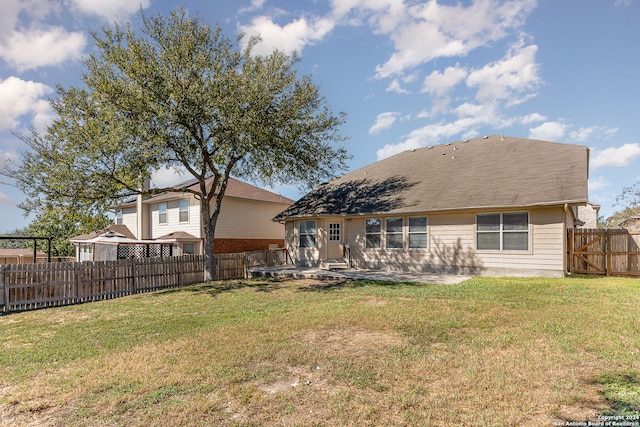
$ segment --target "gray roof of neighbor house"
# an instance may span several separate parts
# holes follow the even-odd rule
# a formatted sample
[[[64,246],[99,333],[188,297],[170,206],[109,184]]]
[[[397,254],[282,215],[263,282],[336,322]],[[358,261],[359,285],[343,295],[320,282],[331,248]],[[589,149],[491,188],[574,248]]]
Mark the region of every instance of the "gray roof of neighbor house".
[[[241,181],[234,178],[229,178],[224,197],[231,197],[243,199],[282,204],[293,204],[293,200],[275,193]],[[185,193],[179,192],[164,192],[144,199],[144,203],[156,203],[165,200],[171,200],[191,193]],[[176,186],[176,188],[184,188],[199,191],[197,180],[193,179]],[[120,207],[135,205],[137,199],[133,198],[122,203]],[[214,178],[207,178],[207,185],[210,186]]]
[[[589,148],[582,146],[521,138],[492,136],[461,141],[406,151],[351,172],[315,189],[275,217],[274,221],[298,218],[329,215],[390,214],[427,212],[469,209],[494,209],[580,203],[588,201],[588,174]]]

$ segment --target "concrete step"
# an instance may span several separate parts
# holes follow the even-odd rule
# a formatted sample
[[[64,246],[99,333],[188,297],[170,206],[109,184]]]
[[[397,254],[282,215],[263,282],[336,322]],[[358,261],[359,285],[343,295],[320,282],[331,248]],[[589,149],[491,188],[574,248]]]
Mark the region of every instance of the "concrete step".
[[[342,270],[349,269],[347,262],[340,260],[331,260],[326,263],[326,268],[329,270]]]

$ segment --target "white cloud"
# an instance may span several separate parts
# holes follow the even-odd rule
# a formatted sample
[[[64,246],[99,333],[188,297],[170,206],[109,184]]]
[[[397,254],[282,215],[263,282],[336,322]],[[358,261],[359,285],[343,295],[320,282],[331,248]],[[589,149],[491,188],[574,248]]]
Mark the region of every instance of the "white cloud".
[[[424,81],[422,91],[425,92],[431,93],[438,97],[442,97],[460,82],[467,77],[467,69],[460,67],[447,67],[443,73],[436,70],[426,77]]]
[[[402,87],[397,79],[393,79],[386,89],[386,92],[394,92],[400,94],[406,94],[410,93],[410,92]]]
[[[79,59],[87,43],[86,36],[78,32],[68,32],[61,27],[52,27],[47,29],[39,29],[22,32],[13,32],[0,47],[0,57],[13,67],[20,71],[46,66],[62,64],[66,62]]]
[[[260,10],[263,6],[266,0],[252,0],[250,5],[247,7],[242,8],[237,12],[241,13],[254,12],[252,11]]]
[[[620,147],[612,147],[602,150],[593,149],[592,154],[592,160],[591,164],[593,168],[608,167],[623,167],[628,165],[635,160],[640,157],[640,144],[636,143],[631,143],[629,144],[625,144]]]
[[[390,128],[397,119],[398,113],[394,112],[386,112],[378,114],[375,124],[369,129],[369,134],[376,134],[382,131]]]
[[[542,140],[553,141],[558,141],[562,139],[566,133],[568,128],[566,124],[559,122],[546,122],[536,127],[529,129],[529,138]]]
[[[536,45],[522,46],[522,40],[512,47],[506,57],[502,60],[485,66],[480,69],[470,72],[466,82],[469,87],[479,87],[475,98],[480,102],[486,102],[494,100],[508,100],[510,105],[514,105],[523,101],[517,100],[516,95],[528,92],[535,89],[540,83],[540,78],[537,71],[538,67],[535,61],[537,49]]]
[[[395,29],[399,24],[407,19],[406,14],[407,7],[402,0],[332,0],[332,12],[336,20],[341,20],[351,25],[359,25],[366,20],[376,33],[388,33]]]
[[[609,186],[610,186],[610,182],[605,178],[601,176],[600,177],[594,178],[588,180],[588,184],[589,190],[594,191],[600,190]]]
[[[378,161],[406,150],[418,148],[438,143],[444,139],[448,139],[455,135],[465,132],[470,135],[475,133],[472,127],[481,121],[476,118],[462,118],[453,122],[432,124],[412,131],[404,142],[397,144],[388,144],[376,152]]]
[[[70,0],[70,2],[74,8],[86,14],[92,15],[96,15],[106,20],[111,21],[125,19],[129,16],[136,13],[142,8],[148,8],[150,5],[150,0],[139,0],[135,1],[127,0]]]
[[[241,31],[249,35],[260,35],[263,41],[254,48],[254,53],[260,55],[269,55],[275,48],[289,54],[295,51],[301,52],[306,45],[314,43],[321,40],[334,28],[335,22],[331,19],[322,18],[309,20],[303,17],[282,26],[276,23],[270,18],[266,16],[260,16],[253,19],[250,25],[244,26],[239,26]],[[248,38],[244,38],[244,43],[248,42]]]
[[[151,188],[161,188],[166,187],[173,186],[178,184],[189,180],[192,176],[188,173],[184,167],[165,167],[155,171],[151,175]]]
[[[440,4],[432,1],[408,7],[405,12],[407,16],[402,23],[392,26],[386,27],[394,44],[395,51],[385,63],[377,67],[376,74],[378,78],[385,78],[405,71],[439,57],[465,56],[473,49],[503,38],[511,31],[520,27],[528,14],[536,5],[536,0],[521,0],[506,2],[495,0],[479,0],[466,7],[459,3],[452,6]]]
[[[54,91],[51,88],[41,83],[30,81],[25,81],[13,76],[4,80],[0,80],[0,129],[8,129],[18,125],[18,120],[22,115],[32,114],[35,126],[40,127],[48,123],[53,114],[53,112],[47,101],[42,97]]]
[[[520,121],[523,124],[531,124],[543,121],[547,119],[548,118],[538,113],[532,113],[521,118]]]
[[[574,141],[583,142],[593,137],[597,137],[607,139],[614,135],[619,130],[616,128],[612,128],[592,126],[593,127],[583,127],[576,131],[571,131],[570,136]]]

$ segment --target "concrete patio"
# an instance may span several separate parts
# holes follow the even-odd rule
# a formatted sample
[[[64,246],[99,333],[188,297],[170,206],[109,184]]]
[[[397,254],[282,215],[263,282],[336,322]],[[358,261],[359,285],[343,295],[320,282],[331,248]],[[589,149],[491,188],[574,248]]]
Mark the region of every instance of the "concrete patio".
[[[363,280],[377,280],[401,282],[423,283],[436,284],[458,284],[474,276],[463,275],[390,271],[357,269],[329,270],[317,268],[305,268],[289,266],[280,266],[282,267],[256,268],[249,270],[252,277],[298,278],[311,278],[321,280],[346,279]]]

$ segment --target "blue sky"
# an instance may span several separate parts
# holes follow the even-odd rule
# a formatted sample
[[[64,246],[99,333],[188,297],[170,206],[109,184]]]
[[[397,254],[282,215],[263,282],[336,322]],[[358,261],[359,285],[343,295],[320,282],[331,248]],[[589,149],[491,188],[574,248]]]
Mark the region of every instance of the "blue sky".
[[[23,146],[8,130],[23,131],[29,123],[43,130],[53,117],[47,100],[55,94],[55,86],[81,85],[82,59],[94,51],[90,33],[114,22],[130,22],[135,29],[140,23],[139,8],[149,15],[165,14],[180,5],[212,25],[219,24],[229,38],[239,33],[260,34],[263,39],[257,53],[268,52],[275,47],[288,52],[297,51],[301,57],[300,72],[312,75],[333,110],[347,112],[347,122],[341,132],[350,139],[351,170],[404,150],[489,134],[500,134],[584,145],[591,149],[589,196],[605,217],[622,208],[615,203],[623,188],[640,179],[639,99],[640,39],[640,2],[635,0],[479,0],[475,1],[373,0],[240,0],[233,2],[217,0],[195,0],[180,2],[151,0],[2,0],[0,7],[0,161],[15,160]],[[24,196],[0,177],[0,233],[26,226],[29,221],[16,206]],[[274,190],[295,199],[302,195],[296,188],[282,186]],[[157,183],[173,178],[167,173],[154,177]]]

